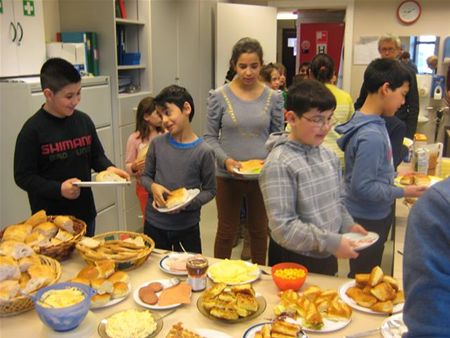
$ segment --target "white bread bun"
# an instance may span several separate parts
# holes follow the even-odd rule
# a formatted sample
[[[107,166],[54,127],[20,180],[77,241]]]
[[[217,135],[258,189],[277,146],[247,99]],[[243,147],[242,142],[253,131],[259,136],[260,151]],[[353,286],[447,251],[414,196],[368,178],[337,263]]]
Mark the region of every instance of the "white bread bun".
[[[91,287],[99,294],[103,294],[107,293],[111,294],[113,291],[113,283],[103,278],[99,278],[91,281]]]
[[[39,224],[47,221],[47,217],[46,212],[45,210],[40,210],[27,219],[25,223],[32,225],[33,227]]]
[[[112,298],[120,298],[126,296],[129,290],[128,288],[128,284],[123,282],[116,282],[115,284],[114,282],[113,289]]]
[[[12,257],[8,256],[0,256],[0,281],[11,279],[18,280],[20,277],[20,271],[19,266],[15,260]]]
[[[28,271],[29,268],[33,265],[40,265],[41,263],[39,256],[35,255],[31,255],[31,256],[21,258],[18,262],[20,271],[23,272]]]
[[[28,282],[31,278],[29,274],[26,272],[22,272],[19,279],[19,283],[20,289],[24,289],[26,286]]]
[[[36,231],[37,232],[33,232],[26,237],[25,239],[25,243],[30,246],[33,247],[37,246],[38,247],[43,246],[47,246],[49,241],[47,240],[49,239],[44,236],[40,232]]]
[[[28,224],[24,223],[26,224],[22,224],[12,225],[8,226],[4,232],[3,236],[3,240],[12,240],[20,242],[25,242],[25,240],[32,230],[32,225]]]
[[[18,295],[20,289],[18,280],[5,280],[0,282],[0,303],[9,301]]]
[[[111,294],[105,293],[107,294],[97,294],[91,297],[91,305],[96,307],[105,305],[107,303],[111,300]]]
[[[113,283],[120,282],[128,283],[129,281],[129,277],[127,273],[123,271],[117,271],[115,272],[107,279]]]
[[[181,188],[171,191],[166,200],[166,208],[171,208],[184,203],[188,198],[189,197],[188,192],[186,188]]]
[[[40,233],[48,239],[49,239],[55,236],[58,231],[58,228],[54,223],[50,222],[45,222],[38,225],[33,228],[33,232],[38,232]]]
[[[74,236],[70,233],[62,229],[59,229],[57,233],[54,238],[59,240],[62,241],[62,242],[71,240]]]
[[[87,266],[81,270],[78,274],[77,277],[86,279],[91,281],[95,279],[99,278],[99,272],[96,266]]]
[[[74,227],[73,229],[74,224],[72,219],[70,217],[66,216],[56,216],[54,220],[53,219],[54,224],[58,226],[60,228],[70,233],[70,234],[74,234],[75,232]]]
[[[101,261],[96,261],[95,264],[99,272],[99,278],[107,278],[112,275],[115,271],[115,262],[111,260],[105,260]]]
[[[80,244],[87,247],[91,249],[95,249],[101,245],[101,242],[90,237],[83,237],[81,241],[78,243]]]
[[[32,248],[26,244],[15,241],[4,241],[0,243],[0,254],[13,257],[15,260],[19,260],[20,258],[30,256],[34,254],[34,252]]]
[[[126,180],[127,179],[123,178],[115,173],[105,170],[106,171],[101,171],[101,172],[97,174],[96,179],[97,182],[126,182]]]
[[[89,280],[85,278],[76,277],[69,281],[76,283],[79,283],[85,285],[90,286],[90,280]]]

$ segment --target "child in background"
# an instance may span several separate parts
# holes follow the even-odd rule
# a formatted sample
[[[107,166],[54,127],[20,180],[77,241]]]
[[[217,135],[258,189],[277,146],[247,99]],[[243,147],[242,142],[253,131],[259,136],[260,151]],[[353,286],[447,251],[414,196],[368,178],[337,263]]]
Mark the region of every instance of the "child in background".
[[[269,63],[269,64],[263,66],[260,71],[260,77],[263,82],[270,88],[274,90],[279,90],[280,84],[280,73],[277,67],[273,63]]]
[[[280,79],[279,83],[280,83],[279,89],[284,93],[287,91],[286,74],[286,67],[281,63],[274,63],[274,65],[278,68],[280,75]],[[285,97],[284,97],[285,99],[287,98]]]
[[[332,93],[321,83],[315,80],[304,80],[288,88],[287,119],[292,131],[277,138],[267,158],[259,180],[269,221],[270,232],[269,257],[269,265],[289,261],[299,263],[307,267],[310,272],[335,275],[338,269],[337,258],[355,258],[359,255],[353,248],[353,244],[341,234],[348,232],[366,233],[365,229],[354,222],[343,203],[342,181],[340,164],[335,154],[321,145],[330,128],[336,102]]]
[[[168,132],[155,138],[151,143],[146,160],[144,171],[141,177],[141,183],[150,194],[146,208],[144,232],[152,238],[158,248],[177,251],[202,252],[199,224],[201,206],[213,199],[216,191],[215,184],[215,165],[214,152],[203,139],[195,134],[190,123],[194,115],[194,103],[192,98],[185,88],[173,85],[162,90],[155,99],[155,103],[162,117],[163,125]],[[170,213],[162,213],[157,211],[154,206],[161,207],[165,205],[167,196],[172,191],[182,187],[189,189],[197,188],[201,191],[190,203],[181,210]]]
[[[343,136],[338,140],[338,145],[345,153],[345,188],[346,192],[345,203],[350,213],[356,221],[361,224],[369,231],[376,232],[380,237],[376,243],[362,251],[357,259],[350,261],[350,270],[349,277],[354,277],[355,273],[369,273],[374,266],[381,265],[385,242],[389,233],[393,215],[391,206],[396,198],[407,197],[419,197],[427,188],[413,185],[402,188],[393,185],[395,173],[391,145],[383,116],[393,116],[400,106],[404,104],[411,80],[410,73],[399,61],[391,59],[376,59],[369,65],[364,74],[364,81],[368,94],[360,111],[356,111],[351,120],[334,129]]]
[[[146,155],[150,144],[153,139],[164,132],[162,125],[162,120],[159,114],[157,113],[153,97],[146,97],[140,101],[137,109],[136,118],[136,125],[135,130],[129,137],[127,142],[125,163],[127,172],[136,177],[136,194],[140,203],[142,214],[144,217],[148,197],[148,193],[140,182],[140,177],[142,174],[145,164]]]
[[[45,62],[41,69],[40,76],[41,85],[45,100],[43,106],[31,117],[24,124],[17,138],[14,159],[14,177],[17,185],[28,193],[32,214],[44,208],[49,215],[72,215],[86,222],[87,226],[87,235],[92,237],[95,233],[95,224],[96,210],[91,188],[80,188],[72,183],[79,181],[91,181],[91,168],[98,172],[107,170],[129,180],[129,174],[121,169],[116,168],[106,156],[96,131],[94,123],[88,115],[75,109],[81,99],[81,79],[80,75],[73,65],[63,59],[57,58],[51,58]]]

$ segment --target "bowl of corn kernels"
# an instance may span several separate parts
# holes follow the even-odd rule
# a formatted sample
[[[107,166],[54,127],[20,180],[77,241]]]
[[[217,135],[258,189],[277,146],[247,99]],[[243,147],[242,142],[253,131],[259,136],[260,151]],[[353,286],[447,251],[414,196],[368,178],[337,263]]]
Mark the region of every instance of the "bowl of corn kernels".
[[[307,268],[300,264],[291,262],[285,262],[283,263],[279,263],[273,266],[272,267],[272,277],[275,283],[279,289],[283,291],[290,289],[296,291],[301,288],[305,281],[307,276],[308,271]]]

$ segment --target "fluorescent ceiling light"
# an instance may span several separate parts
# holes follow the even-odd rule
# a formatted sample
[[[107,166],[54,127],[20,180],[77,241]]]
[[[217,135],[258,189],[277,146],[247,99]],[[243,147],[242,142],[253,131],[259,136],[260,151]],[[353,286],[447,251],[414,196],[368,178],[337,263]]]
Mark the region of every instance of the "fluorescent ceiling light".
[[[297,14],[293,12],[285,11],[281,11],[277,13],[277,20],[296,20],[297,18]]]

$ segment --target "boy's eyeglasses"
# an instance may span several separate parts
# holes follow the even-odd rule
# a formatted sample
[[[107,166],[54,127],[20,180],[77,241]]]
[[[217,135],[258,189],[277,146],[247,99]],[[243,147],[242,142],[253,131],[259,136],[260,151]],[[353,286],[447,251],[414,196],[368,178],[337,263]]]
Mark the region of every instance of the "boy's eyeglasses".
[[[325,126],[325,125],[329,126],[333,126],[335,124],[335,120],[333,117],[327,118],[319,118],[321,117],[310,118],[304,115],[302,115],[301,118],[305,118],[306,120],[310,122],[316,127],[321,128]]]

